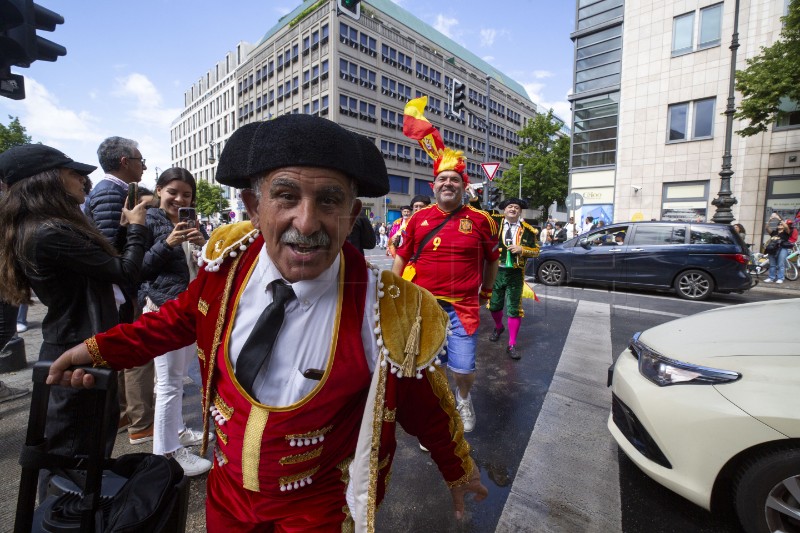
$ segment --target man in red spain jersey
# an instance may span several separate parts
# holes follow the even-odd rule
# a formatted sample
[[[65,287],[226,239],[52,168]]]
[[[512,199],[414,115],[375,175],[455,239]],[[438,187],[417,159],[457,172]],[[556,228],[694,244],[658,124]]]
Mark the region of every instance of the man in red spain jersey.
[[[490,299],[493,285],[498,269],[498,244],[497,225],[488,213],[461,203],[469,181],[462,152],[444,149],[434,164],[434,181],[433,190],[436,203],[413,214],[405,226],[402,245],[398,248],[392,270],[431,292],[450,317],[452,335],[448,339],[447,364],[455,379],[457,391],[457,408],[467,433],[475,427],[476,418],[470,394],[476,378],[475,353],[477,341],[475,334],[479,325],[479,308]]]

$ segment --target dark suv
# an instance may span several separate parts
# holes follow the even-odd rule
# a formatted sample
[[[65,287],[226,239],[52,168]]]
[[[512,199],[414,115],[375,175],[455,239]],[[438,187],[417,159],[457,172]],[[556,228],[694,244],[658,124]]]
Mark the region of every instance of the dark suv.
[[[751,287],[751,279],[746,269],[748,256],[745,244],[731,226],[718,224],[671,222],[628,222],[609,225],[589,231],[562,244],[542,248],[538,258],[528,263],[528,274],[536,276],[539,282],[545,285],[557,285],[571,281],[581,281],[660,289],[673,289],[680,297],[691,300],[704,300],[714,292],[741,292]]]

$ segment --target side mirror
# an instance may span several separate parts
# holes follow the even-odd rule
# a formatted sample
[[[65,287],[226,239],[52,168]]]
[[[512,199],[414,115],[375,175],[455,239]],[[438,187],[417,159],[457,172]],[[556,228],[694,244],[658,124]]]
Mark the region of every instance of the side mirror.
[[[590,249],[591,247],[590,241],[586,238],[581,238],[579,241],[579,245],[585,249]]]

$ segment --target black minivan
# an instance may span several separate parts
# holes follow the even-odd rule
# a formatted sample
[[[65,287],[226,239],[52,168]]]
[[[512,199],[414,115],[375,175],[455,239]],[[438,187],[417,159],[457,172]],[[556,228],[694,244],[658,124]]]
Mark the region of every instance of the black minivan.
[[[728,293],[745,291],[753,286],[746,268],[748,255],[746,245],[730,225],[706,223],[652,222],[617,223],[594,229],[564,243],[542,248],[538,257],[527,264],[527,273],[536,277],[541,284],[553,286],[572,281],[581,281],[635,287],[674,290],[680,297],[691,300],[704,300],[714,292]]]

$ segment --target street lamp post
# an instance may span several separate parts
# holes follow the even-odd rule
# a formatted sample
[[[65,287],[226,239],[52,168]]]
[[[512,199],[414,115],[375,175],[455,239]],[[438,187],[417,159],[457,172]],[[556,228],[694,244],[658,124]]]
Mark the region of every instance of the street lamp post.
[[[739,46],[738,37],[739,6],[741,0],[736,0],[734,10],[734,21],[732,39],[730,48],[731,52],[731,59],[729,79],[729,89],[726,109],[724,114],[726,115],[725,146],[723,157],[722,168],[720,172],[721,183],[717,198],[710,203],[718,208],[711,220],[716,223],[731,224],[734,220],[731,207],[737,203],[737,199],[732,195],[731,186],[731,178],[734,173],[732,169],[732,152],[731,154],[733,120],[735,111],[735,81],[737,50]]]
[[[156,184],[161,173],[161,169],[160,168],[156,166],[154,169],[155,170]]]
[[[519,165],[519,198],[522,199],[522,183],[523,165],[521,162]]]

